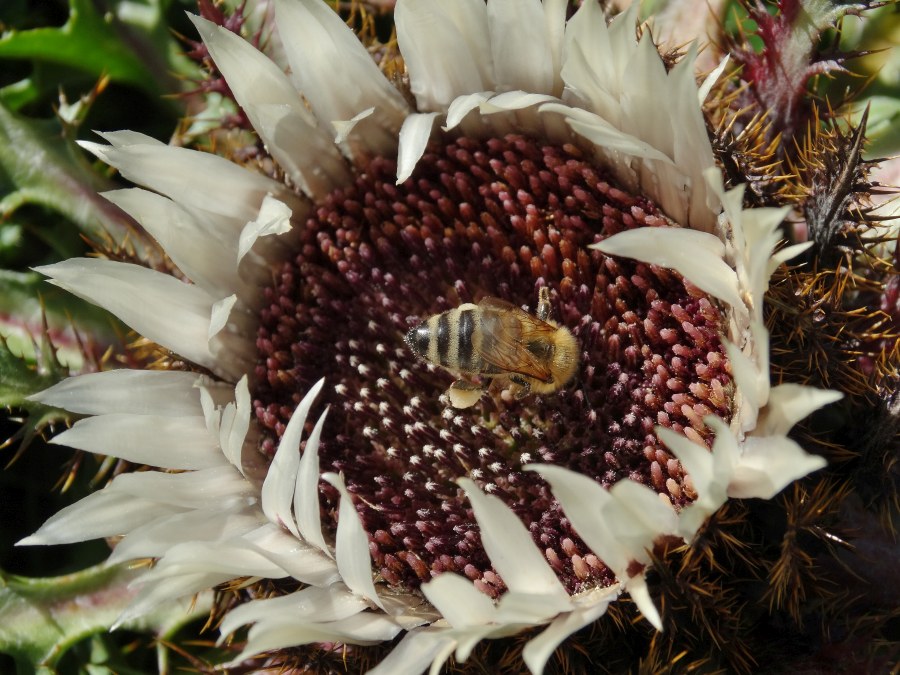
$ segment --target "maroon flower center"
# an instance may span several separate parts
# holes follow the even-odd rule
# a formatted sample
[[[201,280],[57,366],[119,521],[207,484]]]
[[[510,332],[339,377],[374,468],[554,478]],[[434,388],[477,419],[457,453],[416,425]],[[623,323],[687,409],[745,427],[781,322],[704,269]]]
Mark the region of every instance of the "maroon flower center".
[[[481,141],[465,138],[432,144],[408,181],[395,186],[396,164],[384,158],[374,159],[351,185],[328,196],[304,224],[295,258],[282,266],[266,295],[258,336],[259,360],[252,388],[256,417],[263,431],[262,451],[271,456],[297,403],[315,381],[327,378],[320,405],[331,404],[319,452],[321,470],[342,472],[368,535],[376,571],[388,583],[414,588],[443,570],[464,574],[493,596],[505,589],[484,552],[470,505],[454,479],[467,476],[516,511],[570,592],[612,580],[610,573],[579,539],[544,482],[522,465],[548,462],[587,475],[606,486],[626,477],[649,486],[679,507],[692,499],[690,480],[653,433],[657,423],[709,443],[701,417],[713,413],[729,419],[732,387],[720,334],[724,317],[713,302],[674,272],[629,260],[611,258],[587,247],[615,233],[632,228],[672,226],[651,201],[617,188],[605,171],[589,164],[576,147],[545,146],[517,135]],[[488,393],[471,409],[454,410],[443,395],[455,375],[416,359],[403,340],[407,330],[429,316],[488,295],[534,310],[540,286],[550,287],[551,317],[572,332],[581,347],[581,364],[572,382],[557,393],[515,400]],[[334,531],[338,494],[324,482],[320,484],[324,528]]]

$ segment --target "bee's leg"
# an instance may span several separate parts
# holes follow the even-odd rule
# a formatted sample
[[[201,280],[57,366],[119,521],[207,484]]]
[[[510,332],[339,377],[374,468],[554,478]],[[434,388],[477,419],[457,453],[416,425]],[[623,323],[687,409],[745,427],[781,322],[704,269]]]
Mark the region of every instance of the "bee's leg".
[[[539,290],[539,296],[536,314],[538,319],[542,321],[547,321],[549,317],[551,307],[549,299],[549,287],[541,287]]]
[[[456,408],[462,409],[470,407],[476,403],[480,398],[485,387],[468,381],[463,379],[458,379],[452,383],[447,392],[449,398],[452,406]]]
[[[515,398],[518,400],[522,399],[529,395],[531,389],[531,385],[529,381],[522,377],[514,374],[510,376],[510,380],[515,384],[518,385],[515,394]]]

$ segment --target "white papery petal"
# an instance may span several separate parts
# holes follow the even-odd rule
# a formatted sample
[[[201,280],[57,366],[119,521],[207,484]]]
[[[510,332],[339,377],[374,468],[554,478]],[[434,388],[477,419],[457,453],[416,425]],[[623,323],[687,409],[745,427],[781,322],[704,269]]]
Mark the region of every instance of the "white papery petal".
[[[213,299],[197,286],[186,284],[169,275],[131,264],[106,260],[85,258],[68,260],[34,269],[52,278],[51,282],[90,302],[108,310],[141,335],[186,358],[219,373],[233,374],[233,369],[222,363],[209,351],[208,332]]]
[[[286,204],[270,195],[266,195],[256,218],[246,224],[240,235],[237,256],[238,263],[252,249],[257,240],[261,237],[284,234],[291,230],[291,221],[292,211]]]
[[[545,94],[538,94],[520,90],[515,90],[493,96],[482,103],[479,109],[482,114],[520,110],[550,102],[556,101],[555,97]]]
[[[99,135],[112,144],[108,146],[79,140],[79,145],[106,163],[118,169],[126,179],[169,197],[178,204],[222,217],[226,221],[240,222],[239,227],[255,217],[265,196],[271,194],[288,204],[296,214],[305,213],[302,202],[283,184],[241,167],[228,159],[214,154],[163,144],[147,136],[133,132],[107,132]],[[231,232],[235,242],[239,230]]]
[[[643,575],[638,575],[631,578],[627,584],[627,589],[632,599],[637,607],[648,621],[658,631],[662,632],[663,628],[661,617],[650,595],[646,580]]]
[[[569,127],[575,132],[596,145],[598,152],[614,151],[633,157],[655,160],[665,164],[673,164],[672,160],[658,149],[640,138],[620,130],[601,117],[591,112],[560,103],[544,103],[540,108],[541,113],[557,113],[563,116]],[[620,162],[611,167],[624,175],[631,169]]]
[[[233,294],[213,303],[210,314],[210,321],[208,331],[208,339],[211,340],[223,330],[227,325],[233,309],[238,301],[237,295]]]
[[[116,413],[91,417],[79,421],[70,429],[53,438],[50,442],[98,454],[113,456],[135,463],[171,469],[199,469],[220,466],[226,461],[220,450],[216,441],[208,432],[204,417],[174,417],[150,415],[136,415]]]
[[[678,63],[667,76],[670,94],[667,98],[672,104],[671,117],[673,124],[673,158],[688,187],[688,199],[687,220],[681,224],[689,224],[692,228],[706,232],[714,232],[716,225],[717,206],[713,207],[708,184],[702,177],[707,170],[717,170],[715,160],[706,127],[706,121],[697,102],[699,95],[694,75],[696,56],[696,46],[692,46],[687,56]],[[673,195],[672,199],[683,199],[685,194]]]
[[[324,378],[318,381],[307,393],[298,405],[287,425],[267,474],[261,490],[262,507],[266,516],[270,521],[288,528],[295,537],[300,537],[291,509],[300,461],[300,445],[304,427],[308,413],[324,383]]]
[[[351,135],[359,142],[365,142],[367,154],[372,153],[372,145],[373,141],[377,143],[377,139],[373,138],[360,138],[360,134],[352,134],[360,122],[370,118],[374,114],[375,109],[371,107],[364,110],[348,120],[333,120],[331,122],[335,132],[335,144],[345,144]],[[396,133],[389,136],[391,149],[396,148]],[[370,136],[370,134],[362,134],[362,136]]]
[[[749,432],[756,427],[758,413],[768,401],[770,392],[770,374],[768,358],[768,331],[760,321],[752,319],[748,327],[747,346],[742,350],[727,340],[722,340],[727,353],[740,400],[740,406],[738,410],[741,430]]]
[[[443,619],[455,628],[464,628],[486,624],[492,621],[495,615],[495,607],[490,598],[475,588],[471,581],[456,574],[448,572],[438,576],[421,586],[421,590],[430,603],[439,611]]]
[[[801,254],[815,245],[814,240],[787,246],[773,253],[767,265],[767,273],[769,276],[782,264]]]
[[[390,652],[387,657],[374,668],[368,671],[368,675],[419,675],[432,663],[431,675],[436,675],[455,648],[456,642],[448,630],[437,628],[426,628],[410,631]]]
[[[229,500],[241,500],[248,504],[256,501],[256,490],[229,465],[225,464],[217,467],[179,473],[172,473],[153,471],[145,471],[123,474],[116,477],[108,488],[134,497],[147,499],[184,508],[209,508]]]
[[[694,443],[671,430],[660,427],[655,428],[658,436],[681,462],[690,477],[698,496],[693,502],[679,513],[678,533],[689,543],[707,518],[725,503],[730,493],[729,486],[734,477],[741,453],[737,440],[728,425],[722,420],[714,416],[708,416],[703,420],[716,434],[711,453],[704,447]]]
[[[598,3],[583,3],[566,26],[561,75],[568,90],[581,98],[586,107],[613,123],[620,119],[616,94],[619,87],[620,75],[616,67],[616,57],[613,53],[607,23],[602,9]]]
[[[486,7],[482,0],[460,0],[453,3],[428,2],[424,1],[397,3],[394,16],[398,42],[410,77],[410,87],[420,111],[444,111],[457,96],[493,89],[492,66]]]
[[[221,636],[220,641],[244,625],[270,619],[278,621],[284,618],[322,622],[344,619],[368,608],[368,602],[349,591],[343,584],[334,584],[324,588],[310,587],[282,596],[246,602],[229,611],[223,619],[220,628]]]
[[[568,4],[567,0],[545,0],[542,5],[548,44],[552,61],[551,72],[553,79],[551,94],[558,97],[562,94],[563,84],[561,73],[565,43],[566,14]]]
[[[403,124],[399,137],[397,180],[396,184],[400,184],[410,177],[425,149],[429,140],[434,123],[439,113],[427,113],[425,114],[413,114],[407,117]]]
[[[749,261],[747,265],[750,278],[750,293],[758,309],[757,317],[761,315],[765,292],[768,288],[772,270],[771,259],[775,249],[781,239],[779,226],[790,211],[790,206],[780,208],[758,208],[744,210],[742,214],[743,229],[748,235],[747,240],[749,244]]]
[[[179,598],[190,597],[230,581],[233,577],[227,574],[212,572],[204,572],[184,575],[168,578],[160,578],[149,580],[149,572],[133,582],[133,586],[140,586],[140,591],[135,601],[130,604],[117,619],[110,630],[114,630],[133,621],[144,617],[159,605]]]
[[[697,101],[702,106],[715,83],[721,76],[730,60],[730,55],[726,54],[721,60],[714,70],[709,73],[698,89]]]
[[[455,657],[460,663],[465,662],[477,644],[486,638],[491,637],[501,637],[519,632],[520,626],[517,625],[499,628],[492,626],[483,626],[473,627],[460,631],[456,631],[456,643]],[[432,673],[440,670],[435,668],[435,664],[432,664]]]
[[[535,593],[516,591],[508,591],[501,597],[496,609],[494,620],[500,628],[498,635],[503,633],[509,626],[530,625],[537,625],[546,623],[549,619],[560,613],[570,611],[573,607],[570,596],[565,598],[558,594],[553,596],[539,592]]]
[[[658,493],[641,484],[631,480],[620,480],[610,488],[609,494],[615,498],[615,502],[623,518],[621,524],[614,519],[611,524],[613,529],[618,534],[620,541],[627,542],[631,540],[635,551],[642,551],[648,547],[647,542],[660,534],[673,534],[677,528],[677,515],[673,508],[659,499]]]
[[[189,15],[239,104],[263,140],[269,152],[303,191],[314,198],[323,196],[333,189],[349,180],[349,169],[332,141],[332,133],[318,127],[314,117],[307,110],[301,97],[281,69],[239,35],[200,17]]]
[[[199,394],[194,384],[204,378],[192,372],[132,370],[123,369],[81,375],[69,378],[37,394],[32,395],[27,399],[81,414],[94,415],[106,413],[120,413],[143,414],[178,417],[190,417],[202,414]]]
[[[236,536],[251,530],[258,525],[258,519],[255,515],[227,511],[227,502],[212,509],[192,511],[159,517],[150,523],[131,529],[125,537],[118,542],[107,560],[110,565],[140,558],[154,557],[161,558],[174,546],[191,541],[216,541]]]
[[[291,77],[308,101],[317,118],[324,123],[351,119],[367,108],[375,110],[370,122],[362,125],[353,134],[354,140],[363,143],[373,154],[387,152],[395,147],[397,132],[409,109],[399,92],[384,77],[363,45],[332,8],[318,0],[305,0],[298,2],[276,2],[277,21],[281,34],[291,38],[284,41],[285,51],[291,65]]]
[[[185,275],[212,295],[221,295],[232,291],[241,284],[236,264],[229,264],[235,257],[232,238],[225,232],[211,231],[207,224],[201,223],[190,213],[167,197],[138,188],[103,192],[104,197],[124,210],[146,229],[163,248],[166,253]]]
[[[540,0],[491,0],[487,5],[491,52],[494,66],[494,83],[499,90],[522,90],[552,94],[555,78],[553,52],[548,38],[544,12]]]
[[[665,427],[656,427],[655,430],[658,437],[679,460],[698,492],[698,498],[695,502],[712,505],[714,510],[725,501],[727,484],[718,484],[714,481],[713,456],[707,447],[694,442],[683,435]]]
[[[254,531],[241,537],[242,545],[250,548],[285,571],[293,578],[306,584],[322,587],[342,580],[334,561],[318,549],[299,540],[278,526],[267,521]]]
[[[318,483],[319,483],[319,469],[318,452],[321,433],[328,411],[327,406],[309,436],[300,461],[297,473],[294,494],[294,513],[298,529],[304,540],[322,550],[326,555],[331,556],[330,550],[325,541],[321,526],[321,522]]]
[[[392,640],[401,630],[397,624],[382,614],[363,612],[339,621],[318,623],[287,619],[279,621],[267,621],[256,625],[250,629],[246,646],[242,652],[232,663],[237,664],[254,655],[267,651],[316,642],[335,642],[366,645]]]
[[[325,473],[322,477],[339,491],[341,497],[338,518],[335,549],[336,562],[343,581],[352,591],[381,607],[381,602],[377,594],[372,577],[371,562],[368,544],[368,539],[350,495],[341,476],[334,473]]]
[[[792,482],[826,466],[827,462],[824,458],[807,453],[798,443],[784,436],[754,436],[746,439],[743,445],[743,450],[728,487],[728,496],[734,498],[753,498],[770,499]]]
[[[792,383],[786,383],[773,387],[770,391],[768,403],[760,417],[757,426],[752,432],[752,436],[772,436],[787,435],[788,431],[798,422],[813,412],[829,404],[839,400],[844,396],[841,392],[819,389]]]
[[[738,279],[734,272],[724,261],[724,243],[715,235],[695,230],[670,227],[642,227],[618,233],[591,247],[598,249],[607,254],[631,258],[647,263],[674,269],[700,289],[738,309],[744,307],[738,287]]]
[[[252,412],[252,403],[249,390],[247,375],[243,375],[235,387],[235,400],[224,407],[218,424],[218,434],[220,446],[223,453],[230,463],[237,468],[244,474],[244,466],[242,460],[243,445],[250,427],[250,419]],[[209,419],[207,419],[207,428],[209,429]]]
[[[644,31],[629,59],[623,59],[623,54],[616,54],[617,60],[622,60],[622,91],[619,96],[619,104],[622,111],[621,122],[618,126],[624,131],[642,139],[671,159],[674,159],[674,148],[673,127],[676,123],[675,115],[659,115],[659,97],[662,92],[668,92],[666,70],[648,31]]]
[[[630,512],[630,506],[625,505],[613,494],[588,477],[560,467],[547,465],[532,465],[525,468],[535,471],[550,483],[555,498],[559,501],[572,525],[591,550],[607,565],[626,586],[630,582],[628,571],[633,561],[645,563],[649,560],[645,549],[650,549],[656,537],[675,528],[667,514],[657,527],[648,528]],[[642,498],[641,502],[645,507],[649,504]],[[655,504],[660,505],[658,496]]]
[[[462,478],[457,481],[466,493],[482,533],[482,544],[494,568],[510,590],[546,595],[549,601],[558,600],[568,604],[568,595],[521,521],[499,498],[485,494],[469,479]]]
[[[447,112],[446,121],[443,129],[446,131],[453,129],[462,122],[465,117],[473,110],[477,108],[483,103],[493,96],[493,92],[478,92],[457,97],[450,105]]]
[[[240,538],[208,542],[187,542],[176,545],[168,552],[144,578],[146,581],[196,574],[222,574],[232,578],[245,577],[259,577],[273,579],[280,579],[288,576],[288,572],[253,548],[245,544]]]
[[[546,663],[560,644],[569,636],[596,620],[605,613],[610,603],[616,599],[619,593],[619,587],[618,585],[591,592],[595,597],[588,606],[560,615],[543,631],[539,635],[528,642],[523,650],[522,655],[523,660],[532,673],[542,673]]]
[[[72,543],[110,536],[120,535],[162,516],[173,514],[179,511],[175,506],[159,504],[151,500],[141,499],[113,490],[108,487],[86,497],[54,514],[32,535],[19,541],[16,545],[40,545]]]

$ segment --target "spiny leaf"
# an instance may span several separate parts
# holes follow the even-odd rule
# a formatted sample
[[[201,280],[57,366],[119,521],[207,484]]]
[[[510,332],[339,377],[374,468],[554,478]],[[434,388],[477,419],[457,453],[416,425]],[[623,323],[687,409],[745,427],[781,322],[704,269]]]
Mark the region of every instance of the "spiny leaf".
[[[98,238],[108,233],[121,240],[136,226],[126,214],[99,195],[99,191],[113,188],[113,184],[96,175],[84,159],[83,154],[72,142],[62,137],[61,128],[58,123],[29,120],[15,115],[0,103],[0,145],[4,150],[0,155],[0,187],[5,182],[5,195],[0,201],[0,219],[7,218],[20,207],[27,204],[39,205],[63,214],[77,224],[86,235]],[[58,257],[66,257],[73,254],[68,251],[58,251]]]
[[[107,75],[112,81],[131,85],[154,97],[174,89],[171,72],[185,69],[185,61],[175,55],[162,11],[166,2],[144,2],[140,23],[132,18],[132,25],[126,24],[128,12],[102,11],[103,6],[87,0],[69,0],[69,18],[62,27],[44,27],[21,31],[9,31],[0,38],[0,59],[17,59],[34,61],[39,64],[54,64],[82,71],[95,80]],[[39,83],[27,82],[9,90],[3,90],[1,98],[8,104],[22,105],[29,102],[29,96],[37,96],[44,87]]]
[[[120,614],[136,596],[138,590],[131,585],[142,571],[133,567],[102,564],[70,575],[50,578],[30,578],[8,575],[0,571],[0,652],[11,655],[21,667],[52,668],[71,646],[90,635],[109,631]],[[204,596],[194,603],[191,599],[165,603],[149,614],[121,625],[123,629],[166,636],[187,622],[207,614],[210,597]]]
[[[764,45],[761,50],[753,49],[744,35],[733,42],[730,51],[737,61],[744,66],[742,75],[749,85],[749,92],[758,104],[766,111],[774,133],[789,138],[801,131],[808,111],[808,89],[810,80],[819,75],[843,70],[843,62],[849,55],[820,53],[819,41],[825,31],[834,27],[841,18],[850,13],[858,13],[880,2],[840,2],[832,0],[777,0],[778,13],[771,15],[761,0],[742,0],[748,13],[758,26],[757,35]]]

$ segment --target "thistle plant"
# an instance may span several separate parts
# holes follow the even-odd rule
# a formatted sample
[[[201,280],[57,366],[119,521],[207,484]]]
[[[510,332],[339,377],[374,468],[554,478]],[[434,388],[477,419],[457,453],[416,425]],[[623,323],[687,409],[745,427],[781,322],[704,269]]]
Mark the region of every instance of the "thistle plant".
[[[299,672],[720,672],[887,671],[897,655],[895,593],[885,584],[897,562],[898,332],[900,328],[896,201],[896,19],[889,5],[796,0],[711,5],[675,0],[653,8],[544,0],[221,3],[199,0],[184,19],[173,4],[140,21],[124,2],[102,22],[92,6],[72,0],[64,29],[26,27],[21,11],[0,42],[0,59],[25,59],[32,73],[2,83],[4,312],[0,399],[7,410],[7,474],[42,481],[27,497],[4,499],[7,528],[0,648],[20,669],[295,670]],[[534,371],[535,344],[447,322],[434,336],[434,357],[474,349],[510,380],[474,381],[476,403],[461,409],[444,393],[459,374],[416,357],[402,337],[427,317],[491,297],[531,311],[540,295],[578,344],[578,371],[558,392],[525,395],[503,385]],[[113,119],[121,86],[148,101],[151,115]],[[72,61],[66,51],[93,41],[103,58]],[[28,517],[47,489],[63,502]],[[40,74],[58,68],[59,100]],[[34,550],[77,552],[43,563]],[[508,341],[511,356],[494,362],[497,341]]]

